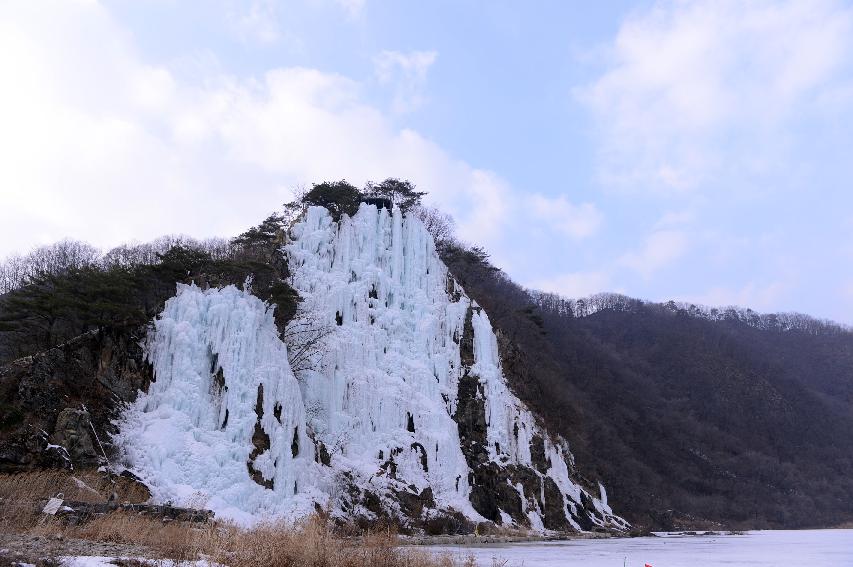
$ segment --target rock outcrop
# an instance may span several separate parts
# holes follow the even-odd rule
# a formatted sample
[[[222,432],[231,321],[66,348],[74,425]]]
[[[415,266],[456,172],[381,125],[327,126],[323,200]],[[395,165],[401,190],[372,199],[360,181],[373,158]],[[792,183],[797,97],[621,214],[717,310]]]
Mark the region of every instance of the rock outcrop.
[[[11,472],[43,467],[53,468],[97,465],[114,451],[108,440],[115,429],[110,421],[116,418],[123,403],[133,401],[140,389],[145,389],[152,377],[150,365],[145,360],[140,342],[144,335],[144,328],[129,332],[91,332],[44,352],[16,360],[0,368],[0,472]]]
[[[486,313],[464,293],[438,257],[432,238],[418,219],[364,204],[356,215],[335,222],[325,208],[311,207],[291,228],[285,247],[291,283],[303,302],[283,333],[291,351],[280,341],[271,309],[246,289],[181,286],[177,296],[169,300],[147,343],[156,381],[123,415],[117,439],[132,470],[150,484],[155,499],[177,503],[201,499],[220,516],[246,522],[271,515],[295,517],[324,507],[342,521],[393,522],[405,529],[423,528],[431,532],[472,530],[479,522],[543,530],[624,529],[626,525],[599,496],[573,479],[573,459],[566,442],[542,429],[531,412],[510,392],[501,367],[497,341]]]

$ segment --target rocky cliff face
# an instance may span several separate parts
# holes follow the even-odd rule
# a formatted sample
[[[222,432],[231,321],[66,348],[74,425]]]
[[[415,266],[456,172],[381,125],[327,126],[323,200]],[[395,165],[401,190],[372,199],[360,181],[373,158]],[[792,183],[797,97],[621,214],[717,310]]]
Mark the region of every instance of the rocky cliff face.
[[[81,467],[103,465],[104,455],[111,456],[114,452],[109,436],[116,430],[111,421],[118,417],[122,403],[134,400],[139,390],[146,388],[151,376],[151,367],[145,360],[140,342],[144,334],[144,328],[120,333],[96,332],[85,334],[67,343],[44,352],[17,360],[0,368],[0,472],[12,472],[42,467]]]
[[[582,486],[573,477],[573,459],[566,442],[541,429],[530,411],[508,390],[498,354],[497,341],[485,312],[467,297],[438,258],[431,238],[419,221],[364,204],[356,215],[335,223],[325,209],[313,207],[292,228],[285,249],[293,286],[302,298],[302,308],[284,333],[297,334],[310,328],[316,340],[306,349],[289,353],[278,334],[270,308],[246,291],[231,287],[205,290],[185,285],[167,305],[147,343],[147,358],[153,365],[155,380],[122,417],[116,439],[123,449],[127,465],[151,486],[155,499],[210,506],[221,515],[248,522],[265,515],[297,516],[324,506],[339,518],[395,521],[406,527],[437,526],[441,529],[465,529],[483,521],[543,530],[622,529],[627,525],[609,509],[602,489]]]

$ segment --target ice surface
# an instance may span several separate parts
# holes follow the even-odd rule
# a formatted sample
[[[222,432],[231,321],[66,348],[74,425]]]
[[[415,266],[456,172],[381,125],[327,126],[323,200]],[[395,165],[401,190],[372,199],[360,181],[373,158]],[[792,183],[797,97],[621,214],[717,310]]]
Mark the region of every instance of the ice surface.
[[[208,506],[219,514],[249,523],[253,518],[307,513],[315,503],[338,505],[345,488],[340,480],[376,494],[393,509],[393,492],[431,490],[439,508],[459,510],[474,520],[482,519],[470,504],[469,467],[461,449],[458,424],[453,420],[462,373],[478,376],[486,412],[489,459],[503,466],[531,466],[531,441],[535,435],[544,439],[547,474],[566,497],[564,510],[572,509],[584,493],[594,507],[592,521],[600,525],[625,526],[622,520],[612,515],[603,486],[590,495],[572,479],[573,458],[565,441],[541,431],[530,411],[509,391],[501,367],[497,341],[487,314],[466,296],[437,255],[432,238],[417,218],[363,204],[357,214],[335,223],[323,207],[310,207],[292,228],[285,248],[294,287],[303,299],[303,308],[330,330],[323,345],[294,376],[268,306],[248,292],[232,287],[205,290],[183,285],[167,304],[146,347],[157,379],[121,419],[118,440],[132,469],[152,487],[155,500]],[[255,408],[258,386],[264,387],[261,427],[270,440],[270,448],[253,459],[253,469],[274,486],[270,491],[251,479],[249,468],[257,419]],[[528,494],[518,485],[524,511],[534,529],[543,529],[540,494]],[[460,345],[468,312],[473,326],[473,364],[465,368]],[[331,457],[330,467],[315,461],[315,443],[323,443]],[[299,455],[291,455],[294,436],[298,437]]]
[[[503,565],[507,567],[535,566],[540,567],[642,567],[646,564],[656,567],[775,567],[779,566],[846,567],[853,565],[853,530],[804,530],[800,531],[759,531],[737,536],[689,536],[674,538],[635,538],[596,540],[580,540],[473,547],[432,547],[436,551],[462,557],[473,556],[479,566]]]
[[[430,487],[440,507],[454,507],[479,520],[469,501],[468,466],[460,446],[457,424],[453,419],[463,367],[459,345],[467,312],[472,309],[474,363],[469,373],[478,377],[484,393],[489,457],[502,465],[531,465],[530,443],[535,433],[544,438],[548,472],[559,488],[579,502],[582,489],[571,480],[567,461],[572,462],[565,442],[546,435],[536,424],[533,416],[508,388],[501,369],[497,341],[486,313],[466,296],[437,255],[432,238],[417,218],[403,216],[397,207],[393,212],[363,204],[355,216],[334,224],[327,210],[313,206],[291,230],[291,241],[286,247],[295,289],[327,321],[336,321],[328,349],[314,361],[313,369],[300,374],[300,383],[309,413],[309,427],[328,447],[334,447],[332,466],[352,472],[357,482],[390,489],[413,484],[419,490]],[[598,513],[595,523],[619,523],[606,504],[589,495]],[[521,497],[533,525],[541,527],[541,513],[535,500]],[[396,482],[384,475],[380,465],[395,451]]]
[[[295,433],[302,447],[310,447],[305,428],[305,414],[299,389],[288,363],[286,349],[278,336],[271,310],[259,299],[233,286],[203,291],[196,286],[182,286],[167,303],[148,340],[148,356],[153,365],[155,381],[121,417],[117,439],[130,466],[151,488],[154,499],[179,505],[209,507],[220,515],[248,523],[252,516],[300,514],[309,511],[316,493],[309,471],[314,467],[313,448],[292,456],[291,445]],[[258,418],[256,407],[259,386],[263,388],[263,417],[259,425],[269,435],[270,448],[255,459],[255,468],[261,471],[264,479],[273,481],[272,492],[250,479],[247,465],[253,448],[252,438]],[[217,386],[216,374],[224,375],[224,387]]]

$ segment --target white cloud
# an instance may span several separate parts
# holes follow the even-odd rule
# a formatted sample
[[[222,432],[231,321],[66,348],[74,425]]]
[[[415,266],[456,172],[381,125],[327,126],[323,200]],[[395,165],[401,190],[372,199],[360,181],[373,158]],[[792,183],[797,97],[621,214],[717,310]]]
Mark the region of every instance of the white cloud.
[[[358,18],[363,12],[366,0],[333,0],[339,6],[347,13],[350,18]]]
[[[429,193],[429,198],[456,216],[462,237],[484,244],[501,235],[512,194],[501,178],[455,159],[415,131],[395,128],[393,121],[362,100],[360,83],[343,76],[302,68],[276,68],[257,78],[242,80],[218,72],[189,83],[173,69],[147,64],[136,52],[130,38],[102,6],[57,2],[0,4],[0,74],[5,80],[0,95],[0,155],[0,226],[4,226],[0,255],[68,236],[106,247],[128,239],[149,239],[168,232],[183,232],[197,236],[229,235],[253,224],[290,197],[290,188],[301,183],[346,177],[357,184],[390,176],[408,178]]]
[[[231,14],[230,18],[237,33],[242,39],[253,41],[264,44],[270,44],[275,43],[281,39],[282,33],[278,20],[278,5],[276,0],[253,0],[245,11]]]
[[[695,215],[694,211],[690,209],[685,210],[671,211],[666,212],[654,226],[655,229],[668,228],[689,224],[695,220]]]
[[[397,113],[409,112],[417,109],[426,101],[423,92],[425,86],[429,69],[434,64],[438,53],[434,51],[414,51],[407,53],[395,51],[383,51],[374,58],[375,75],[380,84],[393,86],[394,92],[392,106],[392,110]]]
[[[551,199],[539,194],[534,194],[530,199],[534,214],[540,219],[546,222],[555,229],[575,239],[580,239],[590,236],[596,232],[602,223],[603,215],[593,203],[582,203],[578,205],[573,204],[564,195]]]
[[[556,293],[568,298],[575,298],[584,297],[607,290],[610,283],[610,278],[605,272],[594,271],[590,272],[577,272],[559,275],[554,277],[541,279],[533,282],[528,286],[531,288]]]
[[[678,259],[686,252],[689,246],[689,239],[683,231],[677,230],[658,230],[651,233],[646,239],[640,250],[626,254],[619,259],[619,263],[634,270],[648,280],[654,273]]]
[[[850,91],[853,47],[853,8],[836,0],[796,1],[697,0],[659,2],[649,11],[634,14],[623,23],[609,50],[608,69],[594,82],[578,90],[577,95],[594,112],[598,126],[601,175],[605,182],[626,186],[687,191],[725,174],[738,176],[769,171],[784,165],[792,123],[804,114],[818,113],[822,105],[831,106],[826,116],[837,115],[839,101],[850,102],[850,97],[838,95]]]

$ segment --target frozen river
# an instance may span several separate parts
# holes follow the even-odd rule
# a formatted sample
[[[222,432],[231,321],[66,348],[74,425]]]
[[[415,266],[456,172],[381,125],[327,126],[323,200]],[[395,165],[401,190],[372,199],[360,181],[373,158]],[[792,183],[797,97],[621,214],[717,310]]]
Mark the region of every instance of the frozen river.
[[[837,530],[757,531],[735,536],[706,536],[650,537],[622,539],[577,540],[480,546],[432,547],[436,551],[450,552],[461,557],[474,556],[478,566],[502,567],[642,567],[647,564],[653,567],[724,567],[738,566],[761,567],[853,567],[853,529]]]

